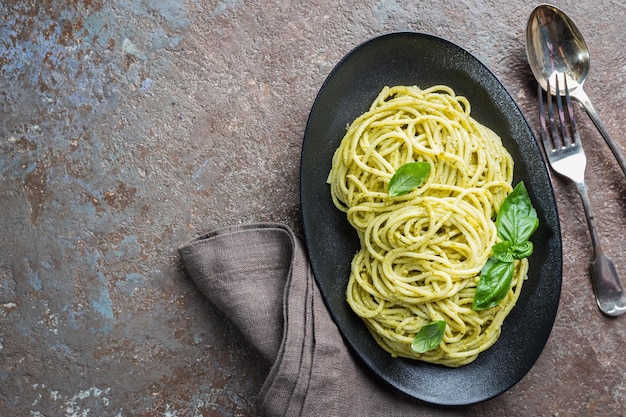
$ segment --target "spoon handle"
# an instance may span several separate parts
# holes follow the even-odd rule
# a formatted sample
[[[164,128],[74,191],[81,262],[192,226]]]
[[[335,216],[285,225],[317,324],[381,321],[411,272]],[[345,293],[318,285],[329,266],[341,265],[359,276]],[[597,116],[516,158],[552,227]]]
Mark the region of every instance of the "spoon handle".
[[[596,111],[586,93],[581,88],[577,88],[575,91],[571,91],[570,95],[576,99],[583,107],[606,142],[624,173],[626,176],[626,162],[622,153],[610,136],[600,119]]]
[[[606,315],[615,317],[626,313],[626,297],[620,283],[614,263],[607,255],[600,251],[591,264],[591,273],[594,292],[596,296],[596,301],[601,311]]]
[[[602,312],[609,316],[619,316],[626,313],[626,294],[623,289],[621,284],[613,261],[603,251],[595,226],[594,216],[587,189],[584,181],[580,182],[576,182],[577,189],[580,195],[585,213],[593,246],[594,258],[590,266],[592,282],[594,292],[597,305]]]

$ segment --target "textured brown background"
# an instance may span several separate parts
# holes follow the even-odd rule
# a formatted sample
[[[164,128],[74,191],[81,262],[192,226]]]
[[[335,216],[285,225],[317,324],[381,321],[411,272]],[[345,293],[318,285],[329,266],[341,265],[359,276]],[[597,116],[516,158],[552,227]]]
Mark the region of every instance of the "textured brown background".
[[[355,46],[372,37],[392,31],[422,31],[447,38],[475,54],[503,81],[537,133],[536,93],[524,53],[525,22],[535,3],[510,0],[408,1],[398,0],[325,2],[271,1],[121,0],[11,1],[0,3],[0,416],[256,416],[255,396],[269,368],[216,309],[202,298],[178,265],[177,247],[213,226],[255,221],[281,221],[301,231],[298,185],[300,148],[308,113],[319,88],[335,64]],[[580,201],[572,188],[555,179],[564,243],[564,273],[562,299],[553,333],[539,362],[521,382],[497,399],[475,406],[451,410],[423,409],[424,415],[515,416],[626,416],[626,318],[607,319],[595,308],[588,272],[591,250]],[[555,1],[574,18],[591,48],[592,70],[586,88],[609,132],[625,148],[626,6],[618,0]],[[602,241],[626,283],[625,239],[626,180],[591,122],[579,111],[590,163],[588,177]]]

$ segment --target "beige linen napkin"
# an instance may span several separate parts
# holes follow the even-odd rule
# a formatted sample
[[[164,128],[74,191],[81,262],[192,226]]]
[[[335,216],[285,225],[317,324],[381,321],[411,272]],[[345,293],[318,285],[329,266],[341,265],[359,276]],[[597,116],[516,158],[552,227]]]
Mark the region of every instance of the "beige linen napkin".
[[[272,222],[222,228],[209,233],[180,248],[180,253],[184,267],[201,291],[236,324],[244,335],[273,365],[259,395],[259,408],[268,416],[408,416],[449,415],[450,409],[436,409],[418,403],[378,381],[354,359],[342,339],[324,304],[314,279],[303,244],[288,227]]]

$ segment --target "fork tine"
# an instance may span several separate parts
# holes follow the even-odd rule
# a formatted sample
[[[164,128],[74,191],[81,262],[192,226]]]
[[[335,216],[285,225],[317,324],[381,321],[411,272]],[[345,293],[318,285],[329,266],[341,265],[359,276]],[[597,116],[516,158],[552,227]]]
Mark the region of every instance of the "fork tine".
[[[544,150],[547,152],[554,149],[548,130],[546,122],[546,115],[543,96],[543,92],[542,88],[540,84],[538,84],[539,113],[541,130],[541,135],[544,146]],[[548,85],[548,92],[549,90],[549,83]]]
[[[554,107],[554,104],[552,100],[551,87],[549,80],[547,82],[546,94],[546,98],[548,102],[548,111],[549,123],[550,131],[552,139],[552,145],[551,149],[556,150],[563,147],[563,141],[561,136],[558,131]],[[558,81],[557,79],[556,91],[558,92]],[[558,100],[557,103],[558,106]]]
[[[577,128],[573,107],[569,92],[567,85],[567,79],[564,75],[565,98],[568,114],[569,124],[572,136],[573,136],[573,145],[580,145],[581,142],[579,132]]]
[[[550,127],[553,138],[554,144],[554,150],[561,149],[564,147],[564,142],[563,138],[558,129],[558,126],[562,126],[562,123],[558,123],[558,107],[560,102],[559,99],[558,81],[558,77],[555,77],[556,84],[555,88],[555,92],[557,103],[556,102],[557,110],[554,109],[555,105],[552,100],[551,86],[548,80],[547,85],[547,94],[549,102],[549,113]]]
[[[573,144],[571,136],[568,130],[568,124],[566,123],[562,100],[562,95],[561,90],[559,84],[559,79],[558,74],[555,78],[556,82],[556,97],[558,116],[560,123],[562,133],[563,147],[568,147]],[[567,87],[565,84],[565,90],[567,95]],[[566,75],[563,75],[564,80]]]

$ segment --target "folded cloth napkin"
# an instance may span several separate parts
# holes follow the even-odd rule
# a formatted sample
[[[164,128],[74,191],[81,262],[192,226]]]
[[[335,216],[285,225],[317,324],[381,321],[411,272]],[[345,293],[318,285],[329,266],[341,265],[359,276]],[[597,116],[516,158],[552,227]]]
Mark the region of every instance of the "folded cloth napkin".
[[[428,416],[457,415],[450,410],[432,408],[418,403],[378,381],[353,357],[326,309],[314,279],[303,244],[288,227],[273,222],[221,228],[198,238],[180,248],[181,259],[186,271],[206,297],[229,317],[245,336],[273,365],[259,395],[259,408],[266,416]]]

